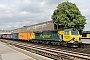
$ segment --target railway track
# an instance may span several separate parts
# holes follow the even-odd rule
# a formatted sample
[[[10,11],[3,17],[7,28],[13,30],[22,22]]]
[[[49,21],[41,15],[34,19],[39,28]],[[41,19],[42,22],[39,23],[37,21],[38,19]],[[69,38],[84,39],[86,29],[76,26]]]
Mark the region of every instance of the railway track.
[[[40,55],[46,56],[55,60],[90,60],[90,52],[87,53],[87,52],[81,52],[85,50],[82,48],[81,49],[83,49],[83,50],[80,51],[80,48],[77,49],[74,49],[74,48],[68,48],[66,49],[66,47],[62,48],[62,47],[57,47],[57,46],[49,46],[49,45],[47,45],[46,46],[41,44],[32,44],[32,43],[21,42],[21,41],[3,40],[2,38],[0,41],[10,45],[9,44],[28,51],[33,52],[33,53],[40,54]],[[78,52],[77,50],[79,50]],[[90,48],[89,49],[90,50]],[[86,49],[85,49],[86,50]]]

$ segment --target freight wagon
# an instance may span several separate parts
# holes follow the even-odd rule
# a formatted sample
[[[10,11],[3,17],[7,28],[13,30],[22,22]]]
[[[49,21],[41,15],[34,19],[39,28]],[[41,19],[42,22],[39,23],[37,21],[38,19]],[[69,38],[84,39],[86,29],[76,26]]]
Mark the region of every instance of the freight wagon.
[[[15,34],[10,34],[10,38],[13,39],[18,39],[18,33],[13,33]]]
[[[6,34],[2,34],[2,38],[6,38]]]
[[[10,34],[6,34],[6,38],[9,39],[10,39]]]
[[[2,38],[2,34],[1,33],[0,38]]]
[[[32,39],[33,38],[35,38],[35,36],[33,32],[20,32],[22,33],[18,33],[18,39],[21,40],[28,40],[28,41]]]

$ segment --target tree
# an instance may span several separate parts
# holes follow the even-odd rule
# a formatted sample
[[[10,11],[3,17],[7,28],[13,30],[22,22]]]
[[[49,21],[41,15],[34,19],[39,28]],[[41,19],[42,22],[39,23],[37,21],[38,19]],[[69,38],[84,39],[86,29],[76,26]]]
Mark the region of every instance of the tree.
[[[51,18],[52,18],[54,24],[59,26],[61,28],[75,28],[82,31],[84,28],[86,23],[86,19],[85,16],[82,16],[81,13],[76,5],[77,4],[74,4],[70,2],[66,1],[68,2],[64,2],[60,4],[59,3],[56,10],[54,10],[53,14]]]

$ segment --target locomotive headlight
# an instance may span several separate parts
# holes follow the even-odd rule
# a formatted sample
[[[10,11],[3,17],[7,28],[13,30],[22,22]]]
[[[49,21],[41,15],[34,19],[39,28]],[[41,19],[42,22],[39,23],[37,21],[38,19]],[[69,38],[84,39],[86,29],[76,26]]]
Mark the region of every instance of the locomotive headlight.
[[[80,37],[76,37],[72,40],[77,41],[81,40],[78,38]]]

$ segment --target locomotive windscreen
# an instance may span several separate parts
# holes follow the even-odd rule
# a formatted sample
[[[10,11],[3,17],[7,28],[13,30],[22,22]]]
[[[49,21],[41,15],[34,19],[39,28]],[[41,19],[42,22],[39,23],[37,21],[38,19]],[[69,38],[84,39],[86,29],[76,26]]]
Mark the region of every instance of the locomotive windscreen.
[[[71,31],[72,35],[78,35],[78,33],[77,29],[75,29]]]

